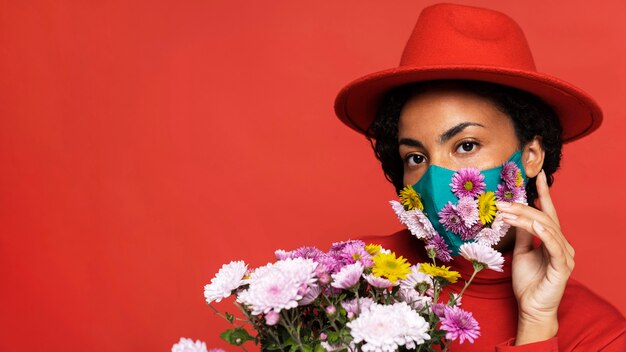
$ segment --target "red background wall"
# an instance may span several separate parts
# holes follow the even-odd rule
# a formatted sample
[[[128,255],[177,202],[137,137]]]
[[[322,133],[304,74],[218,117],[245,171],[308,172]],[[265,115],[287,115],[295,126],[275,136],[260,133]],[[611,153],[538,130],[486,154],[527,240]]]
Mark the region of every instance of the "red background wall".
[[[364,139],[337,122],[331,107],[336,92],[348,81],[374,71],[395,66],[420,9],[434,1],[288,1],[58,1],[0,1],[0,350],[166,351],[181,336],[203,339],[213,346],[223,346],[216,334],[226,326],[204,305],[202,289],[222,263],[241,258],[257,266],[272,258],[273,249],[313,244],[326,248],[331,241],[372,234],[390,233],[400,228],[386,202],[394,197]],[[553,193],[566,234],[578,251],[575,276],[626,313],[623,297],[624,207],[626,189],[623,185],[626,75],[624,1],[516,1],[458,1],[508,12],[525,29],[539,69],[580,85],[598,99],[605,112],[605,123],[597,133],[565,148],[565,157]]]

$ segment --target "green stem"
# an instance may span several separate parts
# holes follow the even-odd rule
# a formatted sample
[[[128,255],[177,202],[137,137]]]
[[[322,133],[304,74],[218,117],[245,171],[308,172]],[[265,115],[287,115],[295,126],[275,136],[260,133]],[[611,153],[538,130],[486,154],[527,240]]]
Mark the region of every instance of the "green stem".
[[[456,304],[456,301],[461,298],[463,294],[472,281],[476,275],[480,270],[476,270],[476,268],[474,268],[474,271],[472,275],[456,298],[454,303]]]

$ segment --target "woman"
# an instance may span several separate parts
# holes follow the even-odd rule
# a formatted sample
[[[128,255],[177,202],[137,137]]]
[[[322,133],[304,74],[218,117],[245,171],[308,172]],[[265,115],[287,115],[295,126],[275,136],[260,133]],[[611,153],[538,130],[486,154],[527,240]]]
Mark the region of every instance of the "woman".
[[[453,351],[527,350],[532,351],[626,351],[626,322],[618,311],[569,277],[574,267],[574,250],[561,231],[559,221],[549,193],[553,173],[559,168],[561,145],[589,134],[600,125],[602,117],[600,109],[591,97],[577,88],[556,78],[536,72],[531,54],[521,30],[513,20],[496,11],[441,3],[424,9],[404,50],[400,67],[368,75],[351,83],[338,94],[335,110],[341,120],[370,139],[387,178],[398,191],[408,185],[418,185],[431,166],[454,170],[471,167],[483,170],[497,167],[518,154],[527,181],[527,204],[498,202],[498,209],[511,228],[496,248],[504,253],[507,265],[503,273],[482,271],[463,296],[463,306],[472,312],[481,324],[481,338],[473,345],[453,345]],[[423,244],[404,231],[393,236],[368,239],[402,254],[412,262],[428,261]],[[449,263],[465,277],[472,273],[472,267],[461,259]],[[446,246],[456,255],[460,238],[446,238]],[[451,292],[459,292],[461,283],[450,287]],[[542,243],[534,246],[534,238]]]

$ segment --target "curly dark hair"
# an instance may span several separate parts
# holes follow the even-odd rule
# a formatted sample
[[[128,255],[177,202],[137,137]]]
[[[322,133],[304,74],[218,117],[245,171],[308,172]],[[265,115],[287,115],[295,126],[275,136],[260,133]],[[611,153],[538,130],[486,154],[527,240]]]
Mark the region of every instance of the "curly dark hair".
[[[398,193],[403,187],[403,162],[399,154],[398,133],[398,124],[401,111],[408,99],[417,94],[434,88],[451,86],[457,89],[465,90],[489,100],[502,112],[511,118],[521,148],[538,136],[545,153],[543,168],[548,180],[548,185],[552,185],[554,181],[553,174],[559,167],[562,154],[562,128],[559,120],[553,109],[541,99],[530,93],[511,87],[488,82],[467,80],[439,80],[407,84],[396,88],[388,92],[380,105],[375,119],[368,129],[367,135],[377,158],[380,162],[386,177],[394,186]],[[528,180],[526,187],[528,203],[533,205],[538,196],[534,177]]]

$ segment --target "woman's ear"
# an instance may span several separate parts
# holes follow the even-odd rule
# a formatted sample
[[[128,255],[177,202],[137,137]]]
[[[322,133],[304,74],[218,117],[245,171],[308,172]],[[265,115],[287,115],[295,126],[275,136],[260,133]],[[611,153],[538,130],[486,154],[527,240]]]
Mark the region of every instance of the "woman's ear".
[[[542,169],[545,155],[545,151],[541,144],[541,137],[535,136],[532,140],[525,145],[522,151],[522,161],[526,174],[527,178],[533,178],[537,176]]]

